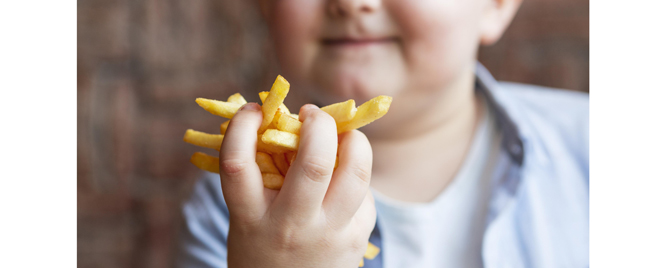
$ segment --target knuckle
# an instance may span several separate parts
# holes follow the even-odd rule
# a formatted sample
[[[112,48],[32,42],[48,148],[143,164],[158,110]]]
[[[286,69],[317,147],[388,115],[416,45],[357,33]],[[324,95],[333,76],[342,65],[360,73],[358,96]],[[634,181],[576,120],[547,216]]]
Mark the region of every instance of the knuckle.
[[[363,184],[369,184],[371,179],[371,169],[366,167],[366,166],[359,163],[355,163],[345,172],[350,176],[356,178]]]
[[[273,226],[269,236],[268,236],[273,246],[274,244],[276,248],[284,250],[295,250],[310,242],[312,238],[308,236],[304,235],[305,230],[309,229],[307,225],[302,225],[294,224],[284,220],[273,219],[271,226]]]
[[[361,254],[365,253],[366,250],[368,246],[368,240],[364,237],[366,236],[355,236],[352,240],[350,246],[351,250],[356,253]]]
[[[300,243],[296,232],[290,228],[281,228],[271,236],[272,244],[280,248],[290,250],[297,248]]]
[[[250,162],[248,161],[236,158],[228,158],[226,159],[222,159],[220,164],[220,168],[221,172],[229,176],[233,176],[241,174],[248,168],[250,167]]]
[[[304,160],[301,166],[303,174],[310,179],[317,182],[321,182],[326,180],[326,178],[330,176],[333,170],[333,164],[332,162],[319,157],[309,157]]]

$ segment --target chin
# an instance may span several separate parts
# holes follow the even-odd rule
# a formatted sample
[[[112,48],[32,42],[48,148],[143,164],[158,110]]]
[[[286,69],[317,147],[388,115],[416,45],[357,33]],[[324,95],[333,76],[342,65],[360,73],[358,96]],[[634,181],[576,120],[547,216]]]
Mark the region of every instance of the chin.
[[[358,70],[360,71],[336,72],[319,76],[315,84],[318,85],[312,97],[318,101],[328,104],[353,99],[360,105],[364,102],[380,95],[394,96],[399,91],[400,81],[397,81],[398,76],[396,75],[373,73],[368,70]]]

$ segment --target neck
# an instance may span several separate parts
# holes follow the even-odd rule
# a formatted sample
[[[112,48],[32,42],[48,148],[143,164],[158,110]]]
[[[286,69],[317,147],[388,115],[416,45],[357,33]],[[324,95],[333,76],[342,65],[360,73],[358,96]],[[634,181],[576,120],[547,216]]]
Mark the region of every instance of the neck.
[[[401,107],[410,104],[410,98],[403,98],[408,102],[401,102],[402,97],[393,98],[397,104],[396,111],[419,109],[419,115],[404,119],[395,116],[393,128],[384,128],[385,132],[375,128],[366,133],[372,146],[374,158],[372,187],[384,194],[403,201],[424,202],[430,201],[446,188],[454,177],[464,160],[473,138],[483,105],[476,99],[474,91],[474,73],[470,72],[448,88],[439,96],[424,97],[420,107]]]

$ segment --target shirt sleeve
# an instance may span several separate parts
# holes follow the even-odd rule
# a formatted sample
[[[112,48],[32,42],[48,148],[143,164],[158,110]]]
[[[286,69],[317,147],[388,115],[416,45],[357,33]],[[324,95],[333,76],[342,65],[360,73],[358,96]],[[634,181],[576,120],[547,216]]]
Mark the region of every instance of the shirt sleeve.
[[[177,259],[176,267],[191,267],[195,268],[204,267],[227,267],[227,240],[229,228],[229,212],[223,198],[218,174],[208,173],[196,183],[192,196],[183,206],[184,223],[181,232],[179,252]]]

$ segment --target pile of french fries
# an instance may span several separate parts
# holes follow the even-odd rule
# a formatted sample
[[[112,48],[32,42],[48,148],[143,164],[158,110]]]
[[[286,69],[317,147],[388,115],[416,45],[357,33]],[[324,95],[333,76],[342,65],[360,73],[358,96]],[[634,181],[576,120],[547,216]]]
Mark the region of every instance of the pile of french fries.
[[[299,136],[302,123],[297,114],[292,114],[283,102],[289,91],[289,82],[279,75],[276,79],[270,91],[258,93],[262,103],[263,120],[258,132],[256,161],[262,174],[263,181],[265,188],[279,190],[282,186],[286,174],[291,164],[295,160],[299,144]],[[377,96],[356,108],[354,99],[320,108],[333,117],[337,125],[337,133],[341,133],[362,127],[384,116],[388,110],[393,98],[386,96]],[[212,114],[231,119],[240,107],[247,103],[241,94],[237,93],[232,95],[225,101],[197,98],[196,102],[204,109]],[[220,125],[220,134],[210,134],[188,129],[183,138],[185,142],[202,147],[220,150],[221,144],[230,121],[226,121]],[[191,162],[200,169],[219,174],[219,158],[200,152],[195,152],[191,158]]]
[[[262,174],[263,183],[265,188],[279,190],[282,186],[289,167],[296,158],[299,144],[299,136],[302,123],[297,114],[292,114],[283,102],[289,91],[289,82],[279,74],[269,92],[260,92],[259,96],[262,103],[263,120],[257,136],[256,162]],[[357,107],[354,100],[336,103],[320,109],[332,116],[336,122],[338,134],[362,127],[384,116],[388,110],[393,98],[386,96],[378,96]],[[197,98],[196,102],[204,109],[212,114],[231,119],[242,105],[247,103],[241,94],[235,93],[228,98],[226,102],[202,98]],[[220,124],[220,134],[210,134],[189,129],[185,133],[183,140],[188,143],[201,147],[214,149],[219,151],[230,120]],[[195,152],[189,161],[200,169],[219,174],[219,158],[200,152]],[[369,242],[364,258],[369,259],[374,259],[381,249]],[[358,266],[363,268],[364,262],[363,258]],[[338,158],[336,158],[336,168],[338,164]]]

